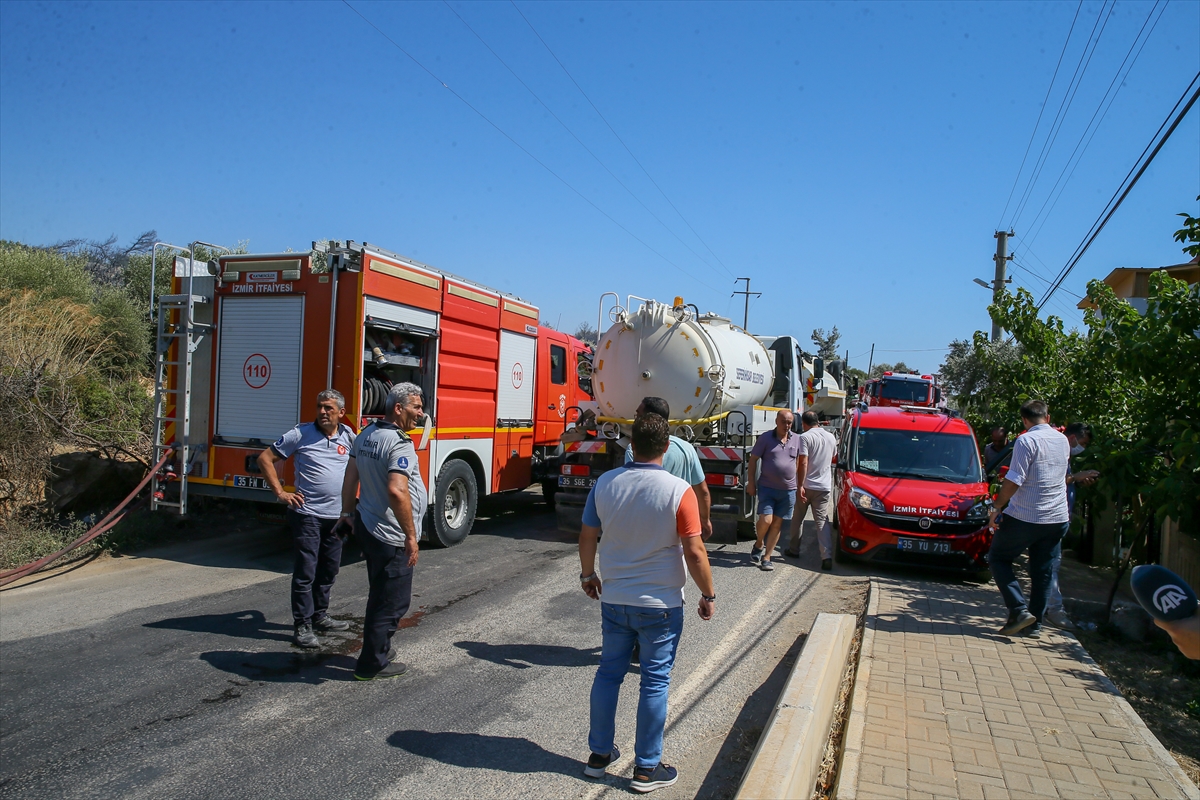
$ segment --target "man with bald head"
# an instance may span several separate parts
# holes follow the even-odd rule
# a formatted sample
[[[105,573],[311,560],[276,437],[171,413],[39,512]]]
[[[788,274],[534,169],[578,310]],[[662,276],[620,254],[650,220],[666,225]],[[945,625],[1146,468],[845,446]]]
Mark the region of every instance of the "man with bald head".
[[[796,498],[797,482],[797,461],[800,454],[800,436],[793,431],[794,414],[787,410],[780,410],[777,415],[775,428],[760,435],[753,448],[747,464],[747,494],[757,497],[756,543],[751,552],[751,561],[765,571],[773,570],[771,559],[785,521],[791,520]],[[756,475],[756,467],[761,462],[761,475]]]

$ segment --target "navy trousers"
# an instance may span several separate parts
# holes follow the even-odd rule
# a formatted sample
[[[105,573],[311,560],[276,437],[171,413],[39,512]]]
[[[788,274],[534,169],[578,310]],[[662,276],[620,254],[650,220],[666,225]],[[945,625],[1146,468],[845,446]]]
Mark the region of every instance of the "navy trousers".
[[[294,563],[291,596],[294,624],[309,623],[326,615],[329,603],[330,592],[339,571],[342,552],[342,538],[332,531],[338,520],[317,517],[288,510],[288,521],[293,537]]]
[[[1026,609],[1041,622],[1045,614],[1050,591],[1053,560],[1069,527],[1069,522],[1043,524],[1029,523],[1004,514],[991,544],[988,559],[994,579],[1010,612],[1018,612]],[[1028,567],[1031,581],[1031,595],[1027,604],[1014,570],[1013,563],[1021,553],[1029,553]]]
[[[354,530],[365,557],[369,583],[369,591],[363,630],[363,646],[355,671],[361,675],[373,675],[387,666],[391,639],[400,621],[410,608],[413,568],[407,565],[407,554],[404,548],[385,543],[369,532],[356,513]]]

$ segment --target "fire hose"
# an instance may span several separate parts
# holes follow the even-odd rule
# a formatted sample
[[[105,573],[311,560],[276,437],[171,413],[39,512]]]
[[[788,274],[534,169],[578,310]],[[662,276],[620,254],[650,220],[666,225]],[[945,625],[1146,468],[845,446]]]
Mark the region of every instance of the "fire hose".
[[[175,451],[172,447],[146,475],[133,491],[102,519],[84,534],[64,548],[58,551],[16,569],[0,572],[0,587],[5,586],[21,578],[37,572],[73,550],[91,541],[112,529],[132,511],[144,503],[145,499],[129,505],[164,465],[173,457]]]

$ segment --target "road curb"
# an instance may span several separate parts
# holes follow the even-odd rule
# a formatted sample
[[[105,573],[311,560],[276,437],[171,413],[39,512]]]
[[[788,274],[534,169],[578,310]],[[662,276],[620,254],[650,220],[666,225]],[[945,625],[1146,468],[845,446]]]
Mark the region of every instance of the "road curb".
[[[820,613],[817,617],[748,766],[736,797],[740,800],[783,800],[788,797],[806,800],[811,797],[817,774],[825,752],[835,706],[857,625],[856,615]]]
[[[840,800],[857,800],[857,786],[865,728],[867,691],[873,658],[873,647],[878,613],[879,593],[876,580],[871,578],[861,645],[843,747],[843,753],[834,794]]]

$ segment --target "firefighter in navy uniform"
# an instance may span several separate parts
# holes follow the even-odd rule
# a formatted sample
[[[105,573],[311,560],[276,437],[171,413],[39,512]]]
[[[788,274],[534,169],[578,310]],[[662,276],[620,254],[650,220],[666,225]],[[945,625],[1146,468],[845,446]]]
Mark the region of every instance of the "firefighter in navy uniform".
[[[342,518],[339,527],[351,524],[365,556],[370,587],[364,622],[363,647],[355,669],[355,679],[367,680],[402,676],[408,667],[401,662],[392,660],[391,638],[410,606],[413,570],[418,560],[418,537],[428,500],[413,442],[405,431],[419,425],[424,416],[421,389],[410,382],[393,385],[386,399],[386,418],[367,427],[356,437],[342,487]]]

